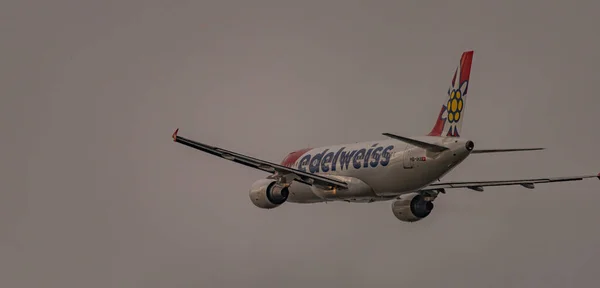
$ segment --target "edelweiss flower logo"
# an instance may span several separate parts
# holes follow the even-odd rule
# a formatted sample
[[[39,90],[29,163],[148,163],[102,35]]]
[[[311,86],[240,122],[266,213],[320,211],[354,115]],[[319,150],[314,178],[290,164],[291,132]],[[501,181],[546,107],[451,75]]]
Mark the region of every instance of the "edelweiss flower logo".
[[[451,90],[449,100],[447,105],[448,115],[448,119],[449,123],[458,122],[461,116],[461,114],[463,106],[463,101],[462,97],[463,93],[461,90]]]
[[[448,124],[447,131],[447,136],[454,136],[458,137],[458,131],[459,129],[458,124],[462,117],[462,113],[464,108],[464,103],[468,85],[468,79],[460,83],[460,79],[461,71],[459,67],[452,82],[452,85],[448,91],[448,95],[449,99],[446,105],[446,110],[443,116],[446,120]]]

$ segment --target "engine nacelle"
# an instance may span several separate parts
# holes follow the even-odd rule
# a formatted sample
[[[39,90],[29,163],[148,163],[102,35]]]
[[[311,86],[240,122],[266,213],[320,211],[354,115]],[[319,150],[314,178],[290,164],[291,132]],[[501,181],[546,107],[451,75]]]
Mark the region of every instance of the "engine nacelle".
[[[420,220],[428,216],[431,212],[434,207],[433,202],[425,200],[424,196],[417,193],[409,193],[411,194],[402,195],[399,200],[394,201],[392,204],[392,210],[395,217],[402,221],[407,222],[415,222]]]
[[[287,201],[289,191],[287,187],[283,187],[277,184],[275,180],[271,179],[260,179],[252,184],[249,194],[251,200],[254,205],[260,208],[266,209],[270,209],[275,208],[279,206]]]

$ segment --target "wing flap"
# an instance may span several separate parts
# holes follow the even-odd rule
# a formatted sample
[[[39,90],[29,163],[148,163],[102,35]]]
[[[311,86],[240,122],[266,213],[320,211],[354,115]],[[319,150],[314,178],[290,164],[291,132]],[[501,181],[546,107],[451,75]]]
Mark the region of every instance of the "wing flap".
[[[277,172],[283,175],[293,175],[295,180],[302,183],[310,185],[314,184],[327,187],[348,188],[347,183],[331,178],[309,173],[262,160],[238,153],[221,148],[209,145],[185,138],[177,135],[179,128],[172,134],[173,141],[184,145],[213,155],[234,162],[269,173],[275,173]]]

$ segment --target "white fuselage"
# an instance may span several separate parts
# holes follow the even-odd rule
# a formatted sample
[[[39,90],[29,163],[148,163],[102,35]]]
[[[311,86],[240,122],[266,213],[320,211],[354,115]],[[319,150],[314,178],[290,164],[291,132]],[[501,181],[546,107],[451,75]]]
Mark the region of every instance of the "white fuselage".
[[[298,203],[311,203],[329,201],[369,202],[387,200],[415,191],[432,183],[450,171],[467,157],[471,152],[465,147],[468,140],[454,137],[444,137],[422,136],[415,139],[435,144],[443,145],[451,149],[439,153],[431,152],[394,139],[322,147],[311,149],[299,156],[290,167],[315,174],[326,175],[331,178],[336,178],[349,183],[349,188],[343,190],[327,190],[297,182],[293,183],[289,188],[290,194],[287,202]]]

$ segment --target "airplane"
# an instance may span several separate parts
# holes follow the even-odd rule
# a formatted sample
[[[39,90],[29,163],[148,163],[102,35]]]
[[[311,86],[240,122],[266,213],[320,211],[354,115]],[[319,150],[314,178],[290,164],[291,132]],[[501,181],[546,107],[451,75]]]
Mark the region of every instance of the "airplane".
[[[179,127],[172,135],[173,141],[228,160],[269,173],[270,175],[253,183],[249,190],[250,201],[257,207],[265,209],[273,209],[287,202],[300,204],[342,201],[353,203],[367,203],[392,200],[392,212],[397,219],[406,222],[416,222],[429,216],[434,207],[433,203],[440,193],[445,194],[447,189],[464,188],[482,192],[485,187],[517,185],[532,189],[538,184],[581,180],[594,177],[600,179],[600,174],[569,177],[487,181],[441,182],[441,178],[446,175],[472,154],[542,150],[546,148],[476,149],[473,141],[460,136],[469,90],[469,81],[474,50],[463,52],[433,128],[426,136],[406,137],[389,133],[382,133],[387,139],[296,150],[290,153],[278,164],[259,159],[178,136]]]

